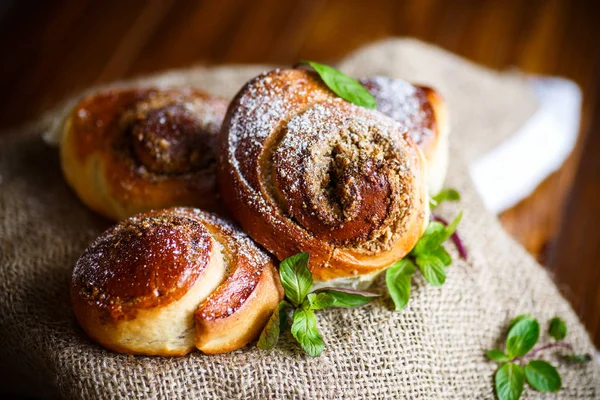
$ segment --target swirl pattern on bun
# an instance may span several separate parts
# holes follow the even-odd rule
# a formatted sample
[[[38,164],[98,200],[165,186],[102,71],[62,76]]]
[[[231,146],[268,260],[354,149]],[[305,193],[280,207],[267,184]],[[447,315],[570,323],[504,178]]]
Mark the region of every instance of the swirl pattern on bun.
[[[61,160],[63,172],[68,182],[84,203],[97,212],[113,220],[121,220],[143,211],[174,206],[195,206],[211,210],[218,209],[216,182],[216,160],[215,149],[219,130],[227,108],[227,101],[193,89],[116,89],[93,94],[82,100],[72,111],[65,124],[61,142]]]
[[[310,252],[310,268],[318,285],[365,287],[375,275],[408,253],[422,234],[428,219],[427,191],[425,184],[425,161],[418,147],[400,124],[380,113],[351,104],[333,94],[314,72],[296,69],[270,71],[252,80],[243,87],[231,104],[223,125],[219,153],[219,182],[222,196],[229,209],[247,233],[281,260],[300,251]]]

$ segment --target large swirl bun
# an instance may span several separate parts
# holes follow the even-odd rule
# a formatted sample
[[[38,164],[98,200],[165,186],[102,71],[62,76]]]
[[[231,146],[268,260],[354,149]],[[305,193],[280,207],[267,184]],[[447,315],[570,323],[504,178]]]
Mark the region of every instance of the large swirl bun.
[[[61,142],[61,161],[64,174],[68,182],[87,206],[111,219],[120,220],[146,210],[177,206],[194,206],[210,209],[218,209],[216,182],[216,159],[215,150],[217,138],[227,105],[225,100],[191,89],[116,89],[93,94],[82,100],[74,109],[66,121]]]
[[[302,70],[276,70],[264,74],[247,83],[232,102],[223,125],[219,153],[219,180],[222,196],[232,213],[249,235],[281,259],[301,251],[307,251],[311,254],[310,268],[318,285],[365,286],[376,274],[407,254],[422,234],[428,219],[427,192],[425,182],[425,161],[421,152],[401,124],[376,111],[358,107],[334,95],[315,73]]]
[[[177,208],[141,214],[125,220],[103,234],[86,250],[77,262],[72,278],[71,297],[74,313],[81,326],[91,338],[109,349],[123,353],[153,355],[183,355],[196,348],[206,353],[223,353],[243,347],[257,336],[283,297],[283,292],[276,269],[270,258],[236,227],[213,215],[194,209]]]

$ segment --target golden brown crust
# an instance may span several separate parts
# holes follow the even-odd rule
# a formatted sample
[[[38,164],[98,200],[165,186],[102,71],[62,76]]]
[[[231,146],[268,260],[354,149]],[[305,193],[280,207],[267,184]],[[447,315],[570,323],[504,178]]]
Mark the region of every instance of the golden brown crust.
[[[78,298],[88,302],[107,312],[107,317],[117,320],[134,318],[137,310],[165,305],[182,297],[202,274],[213,251],[211,236],[200,220],[183,215],[179,212],[152,211],[129,218],[101,235],[91,246],[87,248],[79,259],[74,270],[72,284]]]
[[[228,104],[224,100],[193,89],[118,89],[94,94],[82,100],[74,109],[66,121],[61,144],[61,162],[66,179],[80,197],[89,207],[111,219],[120,220],[143,211],[178,205],[197,206],[210,209],[217,208],[215,181],[215,150],[217,135]]]
[[[99,237],[84,253],[77,263],[73,273],[71,295],[74,312],[81,326],[91,338],[112,350],[128,353],[152,355],[182,355],[192,350],[194,346],[208,353],[226,352],[242,347],[256,337],[283,296],[283,292],[273,261],[236,227],[217,217],[195,209],[177,208],[145,213],[125,220]]]
[[[399,124],[379,113],[350,104],[335,96],[314,73],[302,70],[276,70],[264,74],[247,83],[232,102],[223,125],[219,154],[219,180],[222,195],[230,210],[248,234],[281,259],[301,251],[307,251],[311,254],[310,268],[316,280],[321,281],[370,273],[382,270],[411,250],[422,233],[427,216],[422,154]]]

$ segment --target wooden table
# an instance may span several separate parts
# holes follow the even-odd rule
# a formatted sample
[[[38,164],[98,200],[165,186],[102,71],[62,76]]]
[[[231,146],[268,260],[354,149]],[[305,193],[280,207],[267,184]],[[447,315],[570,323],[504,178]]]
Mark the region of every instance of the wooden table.
[[[587,325],[596,342],[600,346],[600,158],[600,39],[598,2],[565,0],[415,0],[393,1],[258,0],[152,1],[14,1],[2,1],[0,8],[0,43],[4,53],[0,68],[0,84],[4,99],[0,108],[0,126],[5,127],[26,121],[67,95],[88,86],[129,76],[198,63],[273,63],[290,65],[301,59],[334,61],[354,49],[371,41],[389,36],[411,36],[431,42],[484,65],[498,69],[515,66],[530,73],[561,75],[574,80],[584,91],[583,117],[580,137],[576,150],[561,170],[549,177],[531,196],[500,216],[505,228],[555,274],[555,278]]]

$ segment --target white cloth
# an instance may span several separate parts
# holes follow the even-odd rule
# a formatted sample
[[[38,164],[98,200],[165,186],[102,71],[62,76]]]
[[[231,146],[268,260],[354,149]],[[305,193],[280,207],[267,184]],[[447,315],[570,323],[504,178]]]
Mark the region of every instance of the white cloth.
[[[579,87],[573,82],[562,78],[546,77],[532,77],[530,81],[539,101],[539,107],[535,114],[513,135],[501,144],[469,164],[471,177],[487,208],[494,213],[498,213],[513,206],[533,192],[540,183],[553,172],[559,169],[574,147],[578,133],[582,97]]]

